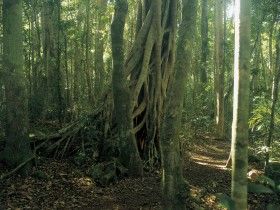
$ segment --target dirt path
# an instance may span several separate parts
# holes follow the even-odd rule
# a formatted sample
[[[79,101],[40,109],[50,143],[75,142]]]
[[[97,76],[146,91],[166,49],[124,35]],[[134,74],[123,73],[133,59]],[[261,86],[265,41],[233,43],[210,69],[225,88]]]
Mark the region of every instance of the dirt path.
[[[197,201],[196,203],[206,209],[220,209],[216,196],[217,193],[221,193],[226,194],[230,197],[231,179],[231,170],[224,167],[228,158],[230,150],[230,141],[224,141],[218,140],[211,138],[202,138],[204,139],[197,140],[192,148],[190,160],[186,165],[185,175],[190,184],[192,188],[192,195]],[[280,198],[273,194],[256,194],[248,193],[248,210],[263,210],[267,209],[268,204],[277,202],[278,203],[280,202]],[[260,167],[254,164],[252,166],[249,162],[249,169],[256,169]],[[276,210],[280,210],[280,203],[278,209]]]
[[[44,172],[45,176],[31,176],[26,178],[16,177],[11,178],[0,184],[0,210],[5,209],[99,209],[137,209],[141,210],[150,209],[162,209],[160,205],[161,200],[160,181],[160,172],[148,173],[141,179],[125,179],[107,187],[101,187],[95,184],[93,180],[80,171],[81,170],[70,162],[46,160],[39,166],[38,170]],[[215,193],[230,193],[230,171],[224,168],[230,148],[230,143],[225,141],[219,141],[209,138],[205,138],[202,140],[197,140],[192,147],[192,151],[186,162],[184,173],[191,187],[191,193],[192,197],[187,205],[189,209],[218,209]],[[250,196],[250,202],[256,206],[260,206],[260,208],[250,208],[253,209],[265,209],[259,205],[264,200]]]
[[[217,140],[209,138],[204,138],[204,139],[196,141],[192,148],[190,155],[190,162],[187,162],[185,170],[185,175],[192,188],[192,195],[197,201],[197,203],[207,209],[214,208],[214,209],[218,208],[215,193],[230,193],[230,186],[231,178],[230,171],[224,167],[229,154],[230,148],[230,142],[226,141]]]

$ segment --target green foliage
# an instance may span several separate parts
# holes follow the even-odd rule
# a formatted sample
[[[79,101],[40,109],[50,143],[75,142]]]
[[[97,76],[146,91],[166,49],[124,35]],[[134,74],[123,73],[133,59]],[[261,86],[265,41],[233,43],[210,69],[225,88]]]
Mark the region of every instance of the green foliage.
[[[268,177],[266,176],[262,176],[258,177],[255,183],[248,182],[248,193],[265,194],[272,194],[276,195],[280,193],[280,185],[276,185],[276,182]],[[234,202],[231,197],[225,194],[221,193],[220,193],[216,195],[216,196],[221,207],[231,210],[235,209],[234,206]],[[272,210],[280,209],[278,204],[269,203],[267,207],[267,209]]]
[[[255,183],[248,182],[248,192],[260,194],[279,194],[280,192],[280,185],[279,183],[277,184],[276,180],[274,180],[268,177],[263,175],[263,176],[258,177]]]
[[[280,149],[280,141],[274,141],[272,144],[272,146],[270,150],[271,152],[271,160],[276,161],[278,160],[279,162],[280,158],[280,151],[279,153]]]
[[[280,145],[279,141],[273,141],[273,142],[270,148],[264,146],[264,141],[268,136],[269,128],[270,124],[271,110],[271,99],[263,96],[256,96],[253,101],[253,105],[250,119],[249,120],[249,126],[251,133],[251,138],[254,139],[254,146],[255,154],[259,156],[262,159],[264,159],[266,153],[269,152],[272,160],[276,159],[276,160],[280,158],[280,152],[279,154]],[[273,135],[273,139],[278,139],[280,136],[280,107],[276,105],[275,114],[275,123]]]
[[[270,162],[266,168],[265,171],[265,175],[270,178],[274,180],[276,183],[276,185],[279,185],[280,183],[280,163],[278,162]]]
[[[271,99],[268,99],[264,97],[260,97],[258,96],[254,98],[253,103],[254,103],[253,108],[252,114],[249,120],[249,128],[253,131],[251,132],[256,132],[260,134],[267,134],[268,132],[270,120],[271,110]],[[275,112],[275,131],[279,130],[280,126],[280,107],[278,106],[277,105]]]
[[[267,210],[279,210],[279,204],[270,204],[267,206]]]
[[[115,182],[120,178],[126,175],[127,175],[127,170],[122,164],[121,165],[117,159],[114,159],[108,162],[104,162],[95,164],[91,167],[89,171],[89,175],[99,184],[103,186],[105,186]]]
[[[225,208],[229,210],[233,210],[234,208],[234,202],[231,197],[225,194],[220,193],[216,195],[217,198],[221,207]]]
[[[273,190],[266,186],[262,184],[248,183],[248,192],[255,193],[264,193],[273,194],[274,192]]]
[[[251,118],[249,120],[249,128],[253,131],[257,132],[266,133],[268,132],[270,116],[270,105],[269,100],[264,98],[265,97],[255,97],[253,101],[254,101],[254,109],[253,109]]]
[[[50,178],[46,173],[40,170],[38,170],[33,173],[33,177],[41,180],[49,180]]]
[[[85,153],[83,152],[78,152],[74,158],[74,163],[79,166],[83,165],[87,160],[88,159]]]
[[[272,179],[266,176],[261,176],[256,180],[258,182],[254,183],[248,183],[248,192],[259,194],[266,194],[279,196],[280,194],[280,184],[277,184],[276,180],[272,180]],[[268,210],[275,210],[279,209],[279,204],[269,203],[267,207]]]
[[[270,178],[266,176],[259,176],[256,181],[264,185],[268,186],[272,188],[275,188],[276,186],[274,180],[273,180]]]

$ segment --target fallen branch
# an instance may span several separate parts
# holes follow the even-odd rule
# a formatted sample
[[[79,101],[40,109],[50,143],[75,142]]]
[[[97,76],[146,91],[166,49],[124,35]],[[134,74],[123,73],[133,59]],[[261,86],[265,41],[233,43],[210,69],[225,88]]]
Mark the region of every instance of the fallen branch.
[[[3,180],[7,178],[21,169],[22,167],[35,158],[35,155],[32,156],[20,164],[15,168],[11,171],[7,173],[0,176],[0,180]]]
[[[0,180],[3,180],[7,178],[18,171],[19,170],[25,165],[29,162],[35,158],[36,158],[36,154],[37,150],[41,148],[41,147],[45,145],[46,141],[44,141],[35,148],[32,156],[20,164],[15,168],[11,171],[7,173],[0,176]]]

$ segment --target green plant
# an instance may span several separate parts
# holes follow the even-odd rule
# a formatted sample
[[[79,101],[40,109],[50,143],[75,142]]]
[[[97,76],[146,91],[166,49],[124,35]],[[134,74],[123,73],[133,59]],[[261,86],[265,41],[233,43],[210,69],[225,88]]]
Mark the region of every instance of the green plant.
[[[225,208],[229,210],[233,210],[234,208],[234,202],[231,197],[227,195],[222,193],[218,193],[216,196],[218,200],[219,204],[219,206]]]
[[[248,193],[267,194],[276,194],[276,195],[280,194],[280,184],[276,184],[276,182],[270,178],[266,176],[262,175],[263,176],[259,176],[254,183],[250,182],[248,184]],[[234,206],[234,202],[231,197],[225,194],[221,193],[220,193],[216,195],[217,198],[220,206],[229,210],[235,209]],[[279,209],[279,204],[269,203],[267,207],[268,210],[274,210]]]
[[[257,193],[262,193],[275,194],[280,193],[280,184],[276,184],[276,182],[270,178],[264,175],[262,175],[257,178],[255,183],[248,182],[248,192]]]

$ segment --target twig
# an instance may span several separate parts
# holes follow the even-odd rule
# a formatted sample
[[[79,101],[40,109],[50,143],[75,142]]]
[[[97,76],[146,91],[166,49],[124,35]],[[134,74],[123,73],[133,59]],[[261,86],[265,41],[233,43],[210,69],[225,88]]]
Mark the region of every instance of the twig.
[[[20,164],[15,168],[11,171],[7,173],[0,176],[0,180],[6,179],[7,178],[18,171],[19,170],[30,161],[34,159],[35,157],[35,155],[32,156],[25,161]]]
[[[41,148],[46,142],[45,140],[44,142],[40,144],[34,149],[34,153],[31,157],[20,164],[15,168],[11,171],[6,174],[4,174],[0,176],[0,180],[6,179],[7,178],[18,171],[19,170],[30,161],[34,159],[35,157],[36,159],[36,154],[37,150]]]

